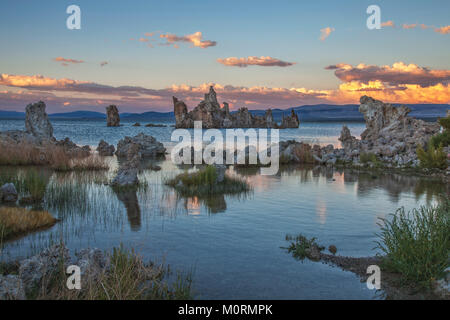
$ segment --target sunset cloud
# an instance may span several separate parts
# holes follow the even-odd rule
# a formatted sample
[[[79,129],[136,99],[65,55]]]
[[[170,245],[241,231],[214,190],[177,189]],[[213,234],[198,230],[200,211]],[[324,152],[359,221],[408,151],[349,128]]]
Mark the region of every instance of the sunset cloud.
[[[442,27],[438,28],[434,28],[435,32],[443,34],[450,34],[450,25],[449,25]]]
[[[106,61],[104,61],[100,63],[101,68],[102,67],[108,64],[108,62]]]
[[[327,38],[328,38],[331,33],[335,31],[335,29],[330,27],[327,27],[320,30],[321,31],[321,35],[320,40],[323,41]]]
[[[395,25],[393,21],[391,20],[381,23],[381,27],[395,27]]]
[[[265,56],[258,57],[254,56],[250,56],[246,58],[228,57],[230,58],[220,58],[216,61],[226,66],[245,67],[250,65],[265,66],[270,66],[285,67],[294,65],[295,63],[290,62],[286,62],[269,56],[263,57]]]
[[[434,70],[424,67],[420,67],[415,64],[406,64],[402,62],[397,62],[390,66],[380,66],[360,64],[356,66],[354,66],[347,64],[340,64],[328,66],[324,69],[331,70],[335,70],[336,77],[345,82],[358,81],[365,83],[378,80],[388,84],[391,86],[398,86],[404,84],[412,84],[424,87],[435,85],[439,83],[448,83],[450,79],[450,70]]]
[[[403,24],[403,29],[412,29],[416,27],[418,25],[416,24]]]
[[[141,112],[150,110],[173,111],[172,95],[184,100],[190,109],[197,105],[204,97],[204,93],[208,91],[210,84],[214,86],[220,102],[228,102],[233,110],[246,105],[252,109],[285,108],[307,104],[332,103],[332,104],[357,103],[362,95],[368,95],[383,101],[395,103],[450,103],[450,85],[448,79],[450,70],[430,70],[413,64],[407,65],[399,61],[391,66],[368,66],[361,64],[356,67],[343,63],[326,67],[326,69],[335,71],[342,82],[336,89],[318,90],[301,87],[273,87],[255,86],[251,87],[206,83],[196,86],[185,84],[179,84],[160,89],[154,89],[135,86],[113,86],[64,78],[58,79],[37,75],[33,76],[0,74],[0,85],[0,94],[0,106],[6,106],[21,110],[30,102],[41,100],[45,101],[51,110],[62,111],[62,107],[73,109],[91,109],[103,111],[105,105],[116,104],[123,110]],[[371,80],[368,75],[374,75]]]
[[[58,62],[62,62],[63,65],[73,64],[77,64],[84,63],[84,61],[82,60],[69,59],[61,57],[56,57],[58,58],[54,58],[54,61]]]
[[[206,48],[214,46],[216,46],[217,42],[215,41],[206,40],[202,40],[202,33],[200,32],[196,32],[194,33],[189,35],[183,36],[177,36],[173,34],[169,34],[169,33],[160,35],[160,38],[166,39],[167,43],[170,44],[174,44],[177,42],[185,42],[190,43],[195,47]]]

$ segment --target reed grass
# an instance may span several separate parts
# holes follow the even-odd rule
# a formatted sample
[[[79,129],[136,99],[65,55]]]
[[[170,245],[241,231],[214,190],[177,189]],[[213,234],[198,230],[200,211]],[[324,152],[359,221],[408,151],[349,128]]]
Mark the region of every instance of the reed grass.
[[[40,147],[29,144],[13,145],[0,143],[0,165],[9,166],[47,166],[57,171],[90,170],[106,170],[110,168],[103,158],[92,154],[86,157],[83,157],[75,155],[70,155],[65,151],[63,147],[50,144]]]

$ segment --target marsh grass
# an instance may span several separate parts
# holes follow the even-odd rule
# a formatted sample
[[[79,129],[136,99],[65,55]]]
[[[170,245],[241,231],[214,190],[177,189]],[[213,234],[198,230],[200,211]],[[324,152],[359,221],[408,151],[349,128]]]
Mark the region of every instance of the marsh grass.
[[[399,273],[404,281],[412,281],[418,285],[427,287],[436,279],[443,275],[444,270],[449,266],[450,242],[450,202],[446,201],[439,205],[435,206],[422,206],[409,212],[405,212],[404,208],[398,209],[396,213],[391,215],[390,219],[381,219],[383,223],[380,223],[381,231],[378,235],[377,247],[385,254],[383,261],[383,266],[388,270],[394,272]]]
[[[97,276],[89,276],[83,281],[81,290],[68,290],[66,284],[67,278],[63,262],[53,274],[48,275],[41,283],[39,287],[26,294],[29,299],[48,300],[166,300],[191,299],[192,295],[191,291],[192,279],[191,274],[185,275],[181,273],[177,273],[175,281],[170,281],[171,272],[169,267],[162,264],[144,263],[142,257],[135,253],[134,249],[125,249],[122,245],[107,254],[110,260],[110,265],[98,273]]]
[[[194,196],[205,197],[220,194],[231,194],[244,193],[252,190],[245,180],[240,179],[236,177],[230,177],[226,175],[221,183],[216,183],[217,176],[216,167],[208,165],[204,169],[191,173],[186,172],[178,175],[174,178],[166,181],[165,184],[173,188],[183,196],[188,196],[186,197]]]
[[[47,211],[41,211],[29,210],[24,208],[14,207],[0,207],[0,239],[6,240],[12,237],[38,230],[44,228],[53,226],[58,221]]]

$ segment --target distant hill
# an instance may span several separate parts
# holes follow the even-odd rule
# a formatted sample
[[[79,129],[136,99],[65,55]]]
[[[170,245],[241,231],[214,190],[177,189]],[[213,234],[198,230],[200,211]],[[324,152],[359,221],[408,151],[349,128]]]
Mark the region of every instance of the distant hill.
[[[286,109],[272,109],[273,116],[276,121],[280,121],[283,115],[289,115],[292,108],[297,113],[301,121],[364,121],[363,116],[358,110],[359,105],[354,104],[340,105],[317,104],[319,105],[307,105]],[[410,116],[431,121],[446,115],[446,111],[450,108],[450,104],[413,104],[407,106],[412,110]],[[174,121],[174,112],[160,112],[150,111],[142,113],[120,113],[121,120],[137,121],[154,120],[169,120]],[[106,119],[106,114],[92,111],[73,111],[75,112],[49,114],[50,119]],[[25,113],[13,111],[0,111],[0,119],[25,119]],[[266,110],[249,110],[254,115],[264,115]]]

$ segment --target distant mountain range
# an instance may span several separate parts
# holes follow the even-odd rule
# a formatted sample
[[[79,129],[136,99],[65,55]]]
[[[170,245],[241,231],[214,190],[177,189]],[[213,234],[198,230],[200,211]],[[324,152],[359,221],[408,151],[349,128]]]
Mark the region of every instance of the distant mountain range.
[[[272,109],[272,113],[275,120],[279,121],[283,115],[288,115],[293,108],[302,121],[364,121],[362,114],[358,112],[359,105],[354,104],[344,105],[336,105],[320,104],[318,105],[307,105],[286,109]],[[433,120],[446,115],[446,111],[450,108],[450,104],[412,104],[407,106],[412,110],[409,116],[427,120]],[[154,120],[165,121],[170,120],[174,121],[174,112],[158,112],[150,111],[142,113],[120,113],[121,120],[138,121],[149,121]],[[50,119],[75,119],[79,120],[86,119],[107,119],[104,113],[89,111],[73,111],[75,112],[49,114]],[[13,111],[0,111],[0,119],[25,119],[25,113]],[[265,110],[251,110],[250,112],[255,115],[264,115]]]

